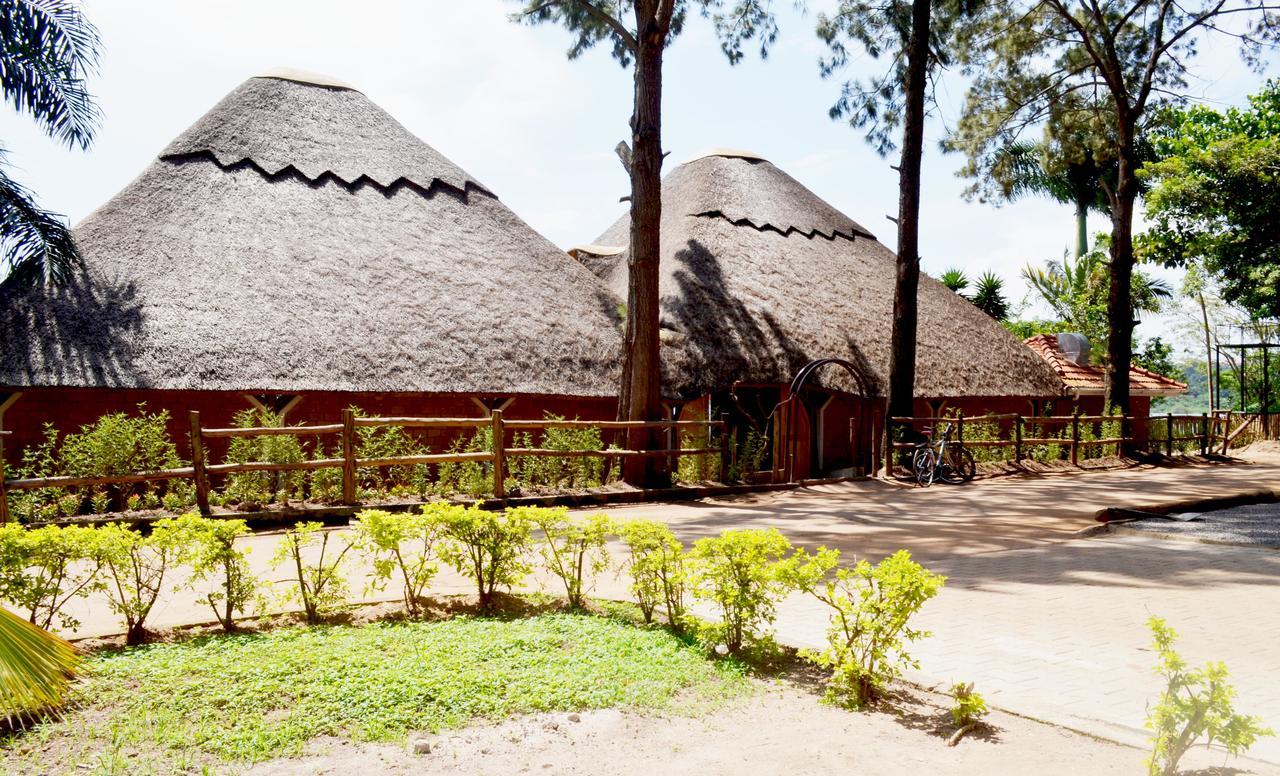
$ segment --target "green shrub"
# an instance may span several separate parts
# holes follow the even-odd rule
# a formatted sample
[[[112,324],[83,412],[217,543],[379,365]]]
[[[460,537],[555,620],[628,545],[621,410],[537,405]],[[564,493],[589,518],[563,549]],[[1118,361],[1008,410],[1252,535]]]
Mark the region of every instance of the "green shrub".
[[[513,459],[511,472],[518,485],[529,487],[566,488],[577,489],[599,487],[605,480],[604,459],[599,457],[564,458],[533,456],[523,456]],[[544,430],[540,439],[535,443],[533,434],[525,432],[515,434],[512,441],[515,447],[562,451],[601,450],[605,448],[600,428],[583,428],[549,428]],[[555,421],[564,420],[562,416],[546,413],[543,419]]]
[[[227,477],[226,496],[230,503],[252,502],[266,504],[275,501],[277,496],[286,501],[299,495],[304,478],[300,471],[259,471],[234,473]],[[267,435],[254,437],[237,437],[232,439],[228,447],[227,460],[234,463],[263,462],[281,464],[303,462],[306,457],[299,437],[284,435]],[[233,426],[237,428],[278,427],[285,425],[280,415],[261,409],[245,409],[233,415]]]
[[[546,568],[560,579],[565,586],[569,607],[582,608],[585,602],[584,593],[593,586],[595,577],[607,570],[610,564],[610,557],[605,545],[614,530],[613,522],[606,514],[596,514],[581,518],[570,517],[566,508],[549,509],[529,507],[522,507],[510,511],[517,512],[543,532],[541,552]]]
[[[126,626],[126,644],[133,645],[141,643],[145,636],[145,622],[161,592],[166,574],[171,567],[184,561],[189,547],[189,538],[185,532],[185,524],[171,519],[162,519],[153,524],[151,533],[145,536],[133,528],[117,523],[109,524],[95,530],[97,548],[106,580],[105,591],[110,608],[123,618]]]
[[[742,440],[737,445],[735,454],[729,468],[728,476],[731,481],[746,481],[750,475],[763,469],[768,451],[768,438],[758,430],[754,428],[748,428]]]
[[[334,467],[310,470],[307,475],[308,491],[308,499],[313,502],[329,504],[341,501],[342,495],[342,469]],[[329,455],[323,443],[318,441],[312,452],[311,460],[323,460],[331,457],[340,459],[341,455],[340,448],[333,451],[333,456]]]
[[[1149,776],[1171,776],[1177,773],[1180,760],[1192,746],[1202,742],[1206,748],[1216,743],[1232,755],[1243,754],[1259,737],[1274,735],[1274,731],[1263,726],[1259,717],[1236,714],[1232,705],[1237,692],[1228,682],[1227,666],[1220,662],[1210,662],[1201,669],[1191,669],[1173,647],[1178,634],[1161,618],[1152,615],[1147,622],[1154,636],[1153,645],[1159,660],[1156,670],[1166,684],[1157,704],[1148,710],[1146,726],[1152,733],[1152,752],[1146,762]]]
[[[324,615],[340,607],[346,601],[347,583],[342,567],[343,560],[354,544],[339,537],[333,543],[340,548],[331,552],[330,539],[337,534],[323,529],[321,522],[298,522],[293,529],[284,533],[271,562],[274,569],[287,564],[291,567],[290,587],[282,600],[301,604],[307,623],[318,624]]]
[[[426,451],[423,445],[402,427],[392,426],[358,426],[356,430],[357,458],[362,459],[375,459],[423,455]],[[358,486],[381,495],[389,491],[406,490],[424,498],[430,492],[430,480],[427,465],[408,465],[384,467],[362,467],[357,470]],[[352,405],[351,410],[356,417],[362,417],[366,413]]]
[[[961,682],[953,685],[951,691],[953,702],[950,712],[954,722],[959,727],[976,724],[990,712],[982,695],[974,691],[974,684]]]
[[[433,490],[442,495],[461,494],[476,497],[481,497],[492,494],[493,488],[492,464],[478,461],[444,462],[438,465],[436,482]],[[478,428],[469,439],[459,438],[455,439],[448,449],[448,453],[464,453],[491,452],[493,445],[492,427]]]
[[[103,588],[97,530],[79,526],[47,526],[29,530],[13,523],[0,527],[0,595],[25,613],[31,623],[48,630],[56,618],[63,629],[73,630],[79,627],[79,621],[62,611],[66,604],[74,598],[86,596]]]
[[[685,615],[685,587],[686,579],[684,547],[666,524],[647,520],[630,520],[620,526],[621,534],[630,551],[628,565],[631,578],[631,590],[639,605],[646,623],[652,622],[655,610],[661,605],[666,609],[668,624],[678,632],[683,630]]]
[[[718,475],[718,455],[710,454],[680,456],[677,460],[677,481],[690,483],[706,481]],[[678,427],[683,429],[680,433],[680,448],[685,449],[705,449],[711,447],[710,429],[705,425],[689,427]],[[706,422],[706,414],[698,410],[689,410],[683,420]]]
[[[168,411],[146,414],[145,404],[139,404],[136,417],[125,413],[114,413],[102,416],[93,425],[82,427],[80,432],[66,435],[58,452],[59,470],[65,475],[78,477],[99,477],[123,475],[178,467],[184,465],[168,433]],[[151,485],[145,483],[106,486],[113,505],[117,507],[131,495],[149,493]]]
[[[791,543],[775,529],[725,530],[720,536],[696,540],[687,562],[693,597],[711,603],[721,616],[718,623],[695,623],[698,638],[707,647],[723,644],[731,654],[740,654],[745,646],[771,651],[775,645],[768,631],[776,615],[776,605],[791,587],[782,572],[785,567],[784,557],[791,549]]]
[[[440,555],[443,560],[476,584],[480,608],[485,611],[492,610],[495,594],[500,587],[509,589],[519,584],[530,571],[527,556],[530,548],[532,525],[526,512],[514,509],[499,513],[482,510],[477,506],[465,507],[443,504],[427,504],[423,510],[440,521],[443,527]]]
[[[186,559],[192,574],[184,586],[191,590],[199,583],[214,581],[215,588],[203,597],[225,632],[236,631],[235,620],[237,613],[244,615],[249,606],[260,599],[261,583],[253,574],[247,556],[250,548],[237,546],[237,539],[252,534],[244,520],[206,518],[193,513],[183,515],[172,521],[173,528],[188,542]]]
[[[876,699],[888,683],[900,675],[903,667],[919,667],[906,651],[908,644],[931,634],[910,627],[911,618],[926,602],[937,594],[945,582],[945,577],[931,572],[912,560],[909,551],[900,550],[874,566],[864,559],[851,568],[838,567],[839,551],[822,548],[813,556],[797,554],[787,573],[797,587],[811,594],[833,610],[828,630],[828,645],[825,650],[804,652],[805,656],[832,673],[827,697],[859,707]]]
[[[407,613],[412,617],[420,616],[425,592],[438,570],[438,565],[435,561],[437,543],[443,530],[443,524],[435,510],[425,509],[419,512],[403,512],[395,513],[379,510],[364,510],[358,514],[356,523],[357,545],[369,553],[373,569],[373,576],[369,586],[375,590],[383,591],[393,578],[398,577],[403,586],[403,595]]]
[[[59,440],[59,434],[51,423],[44,426],[44,441],[23,451],[22,463],[8,476],[22,478],[38,478],[58,476],[107,477],[179,467],[183,464],[168,433],[169,414],[165,411],[153,414],[146,413],[144,404],[138,404],[138,415],[115,413],[106,415]],[[23,522],[47,521],[79,514],[90,508],[97,513],[126,508],[131,498],[142,499],[145,493],[159,503],[159,493],[153,493],[154,483],[132,483],[71,492],[61,488],[47,488],[9,493],[10,509],[15,518]]]

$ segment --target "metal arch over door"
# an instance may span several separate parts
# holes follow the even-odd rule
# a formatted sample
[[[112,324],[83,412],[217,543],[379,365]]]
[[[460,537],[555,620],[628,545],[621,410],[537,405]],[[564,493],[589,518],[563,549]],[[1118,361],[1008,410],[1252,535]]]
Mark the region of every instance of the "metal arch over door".
[[[825,367],[834,365],[842,368],[851,376],[859,396],[866,397],[868,384],[857,367],[847,360],[836,358],[824,358],[809,362],[797,372],[790,384],[787,395],[779,404],[775,411],[779,419],[780,439],[785,441],[785,457],[780,466],[775,459],[775,466],[781,469],[786,481],[794,481],[798,431],[799,427],[796,404],[801,392],[812,376]]]

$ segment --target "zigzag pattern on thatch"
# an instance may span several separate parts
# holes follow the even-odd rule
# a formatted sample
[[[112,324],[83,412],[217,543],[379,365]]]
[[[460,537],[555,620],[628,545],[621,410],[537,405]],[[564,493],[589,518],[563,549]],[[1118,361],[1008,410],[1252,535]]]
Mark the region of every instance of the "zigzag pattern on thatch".
[[[785,384],[806,364],[818,358],[839,358],[851,362],[866,379],[868,392],[882,396],[887,385],[896,263],[893,253],[867,231],[773,165],[751,154],[705,155],[675,169],[664,178],[660,276],[664,394],[687,397],[728,388],[736,381]],[[924,398],[1028,396],[1060,396],[1063,384],[1045,362],[991,318],[929,277],[920,277],[916,395]],[[619,297],[627,294],[627,253],[607,256],[587,252],[585,262]],[[630,221],[625,215],[592,244],[599,246],[627,246]],[[839,371],[820,376],[832,387],[855,391]]]
[[[85,258],[84,270],[64,288],[0,288],[0,386],[115,387],[262,392],[343,391],[612,396],[616,391],[620,354],[618,302],[592,275],[517,217],[481,185],[354,90],[282,78],[254,78],[239,87],[179,138],[133,182],[76,227],[74,234]]]

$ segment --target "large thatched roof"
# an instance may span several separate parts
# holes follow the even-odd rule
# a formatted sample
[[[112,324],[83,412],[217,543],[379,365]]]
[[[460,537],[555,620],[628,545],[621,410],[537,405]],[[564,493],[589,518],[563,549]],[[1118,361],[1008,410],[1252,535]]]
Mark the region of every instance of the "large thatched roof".
[[[244,82],[178,138],[135,181],[75,228],[86,269],[69,288],[0,295],[0,386],[42,385],[143,387],[171,389],[510,392],[601,396],[615,394],[619,346],[617,303],[594,277],[508,210],[486,187],[413,135],[359,92],[328,81],[287,76],[254,78]]]
[[[663,182],[661,297],[666,393],[688,396],[727,387],[734,382],[788,382],[800,367],[818,357],[844,358],[859,367],[872,393],[883,395],[887,384],[895,265],[894,254],[859,225],[770,163],[748,154],[724,152],[701,156],[673,170]],[[919,327],[916,394],[923,397],[1007,396],[1051,396],[1061,394],[1062,383],[1044,361],[980,310],[932,279],[922,276],[919,288]],[[626,296],[627,266],[625,251],[611,256],[609,246],[626,246],[630,219],[624,216],[599,238],[574,251],[621,296]],[[831,374],[829,384],[851,387]]]

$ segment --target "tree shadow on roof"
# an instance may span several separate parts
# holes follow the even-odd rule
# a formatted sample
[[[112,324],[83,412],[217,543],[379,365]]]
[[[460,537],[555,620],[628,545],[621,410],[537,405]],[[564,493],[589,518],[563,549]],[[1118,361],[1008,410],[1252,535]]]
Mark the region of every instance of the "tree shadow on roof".
[[[130,385],[134,379],[133,364],[144,316],[134,280],[108,280],[80,271],[64,285],[0,290],[0,329],[4,334],[0,360],[0,382],[13,384]]]

